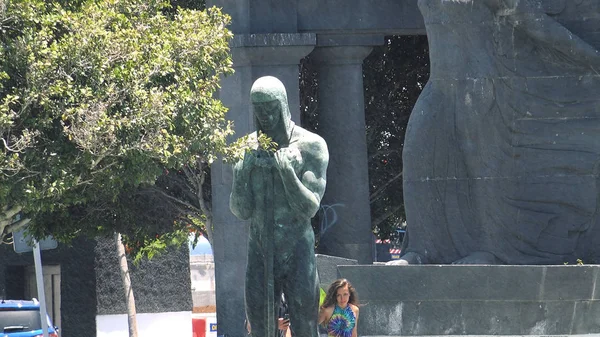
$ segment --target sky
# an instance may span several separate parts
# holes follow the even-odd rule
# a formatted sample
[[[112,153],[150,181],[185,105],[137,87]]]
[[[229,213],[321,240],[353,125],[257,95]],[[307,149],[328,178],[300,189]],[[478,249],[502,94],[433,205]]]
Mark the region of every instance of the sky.
[[[211,254],[212,256],[212,250],[210,244],[206,238],[202,237],[200,237],[197,244],[195,248],[191,247],[194,239],[194,235],[192,234],[189,241],[190,247],[190,255],[194,255]]]

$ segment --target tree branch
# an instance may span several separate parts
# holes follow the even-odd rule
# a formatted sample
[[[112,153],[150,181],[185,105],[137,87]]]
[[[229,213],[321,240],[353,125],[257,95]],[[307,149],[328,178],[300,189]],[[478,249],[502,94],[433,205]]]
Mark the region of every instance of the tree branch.
[[[389,180],[382,186],[372,193],[370,197],[370,204],[371,204],[378,199],[388,186],[398,179],[403,176],[403,170]]]
[[[379,223],[380,224],[391,216],[402,207],[399,205],[397,205],[390,210],[381,215],[374,220],[372,220],[372,227],[379,227]]]

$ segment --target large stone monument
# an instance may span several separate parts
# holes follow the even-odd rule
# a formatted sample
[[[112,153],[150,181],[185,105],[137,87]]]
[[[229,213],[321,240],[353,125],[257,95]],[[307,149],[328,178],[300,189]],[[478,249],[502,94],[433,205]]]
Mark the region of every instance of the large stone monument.
[[[325,189],[327,168],[329,157],[325,141],[321,137],[294,124],[291,119],[285,87],[276,77],[266,76],[256,80],[252,87],[250,97],[257,131],[249,136],[253,148],[233,167],[233,184],[230,202],[231,211],[240,219],[250,221],[246,278],[246,311],[253,336],[266,337],[274,336],[277,330],[276,317],[278,303],[281,293],[285,294],[291,316],[291,326],[296,336],[318,336],[317,319],[319,295],[314,249],[315,239],[310,220],[317,212]],[[277,144],[276,151],[264,150],[257,145],[260,134],[265,134]]]
[[[431,76],[411,115],[403,153],[405,202],[408,226],[408,240],[403,248],[403,263],[524,264],[560,264],[581,259],[586,263],[599,261],[600,150],[600,57],[597,50],[600,12],[597,1],[477,0],[418,0],[424,19],[430,46]]]

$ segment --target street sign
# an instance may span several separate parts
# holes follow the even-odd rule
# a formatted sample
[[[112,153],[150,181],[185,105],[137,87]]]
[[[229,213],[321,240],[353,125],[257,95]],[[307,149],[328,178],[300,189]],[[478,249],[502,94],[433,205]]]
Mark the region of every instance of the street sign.
[[[34,261],[36,277],[36,284],[38,293],[38,297],[40,297],[40,317],[42,325],[43,337],[49,337],[48,330],[47,310],[45,298],[46,298],[45,291],[44,281],[43,276],[43,270],[41,258],[41,251],[39,242],[34,240],[33,243],[34,247],[33,249]]]
[[[33,239],[29,236],[25,234],[25,230],[23,229],[13,233],[13,243],[14,251],[18,253],[33,252],[33,246],[30,246],[30,243],[33,244]],[[48,250],[57,248],[58,243],[51,235],[45,239],[38,242],[41,250]]]

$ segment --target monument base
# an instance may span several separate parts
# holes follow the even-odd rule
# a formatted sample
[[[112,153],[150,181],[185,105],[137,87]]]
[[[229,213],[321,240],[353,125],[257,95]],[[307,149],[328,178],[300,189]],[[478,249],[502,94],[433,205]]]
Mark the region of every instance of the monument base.
[[[412,266],[356,265],[352,266],[337,266],[339,276],[349,279],[356,289],[361,303],[358,335],[363,336],[412,336],[459,335],[484,336],[488,335],[531,336],[600,335],[600,289],[596,289],[600,265],[522,266],[500,266],[428,265]]]

